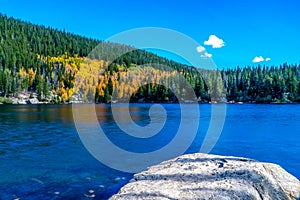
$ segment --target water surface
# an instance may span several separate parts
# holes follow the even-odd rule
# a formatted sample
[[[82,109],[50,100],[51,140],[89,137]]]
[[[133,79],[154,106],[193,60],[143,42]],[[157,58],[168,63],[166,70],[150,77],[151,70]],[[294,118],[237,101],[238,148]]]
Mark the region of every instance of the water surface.
[[[0,105],[0,199],[12,199],[16,198],[25,199],[107,199],[113,194],[131,178],[132,174],[121,172],[110,168],[102,164],[92,157],[84,147],[77,134],[73,120],[71,105],[30,105],[12,106]],[[227,112],[225,124],[220,138],[211,153],[217,154],[248,157],[261,161],[271,162],[279,164],[299,179],[300,175],[300,138],[299,134],[300,128],[300,105],[227,105]],[[96,110],[99,122],[108,137],[117,145],[126,150],[139,153],[153,151],[167,145],[176,134],[180,121],[180,106],[175,104],[164,104],[168,116],[166,124],[160,133],[148,139],[135,139],[122,132],[115,123],[109,105],[96,105]],[[186,153],[191,153],[199,151],[202,141],[207,130],[210,120],[211,109],[210,105],[200,105],[200,126],[196,138]],[[138,125],[145,126],[150,122],[149,113],[150,104],[131,104],[131,117]]]

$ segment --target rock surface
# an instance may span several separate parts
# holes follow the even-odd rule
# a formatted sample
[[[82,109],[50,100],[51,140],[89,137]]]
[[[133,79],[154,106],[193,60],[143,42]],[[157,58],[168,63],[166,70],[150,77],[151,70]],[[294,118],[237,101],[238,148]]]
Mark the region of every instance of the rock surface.
[[[202,154],[198,153],[196,154],[184,155],[151,167],[144,171],[135,175],[131,181],[126,185],[115,195],[110,200],[129,199],[147,199],[151,200],[160,199],[213,199],[217,200],[250,199],[268,199],[272,200],[299,199],[300,193],[300,182],[294,177],[279,166],[275,164],[258,162],[254,160],[243,158]]]

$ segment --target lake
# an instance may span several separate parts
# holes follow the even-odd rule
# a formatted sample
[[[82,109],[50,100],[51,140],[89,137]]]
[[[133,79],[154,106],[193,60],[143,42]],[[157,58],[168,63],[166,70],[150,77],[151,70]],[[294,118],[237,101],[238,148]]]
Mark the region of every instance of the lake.
[[[77,134],[73,118],[72,105],[0,105],[0,199],[92,199],[107,199],[129,181],[133,174],[111,169],[98,161],[85,148]],[[221,136],[211,152],[213,154],[247,157],[262,161],[276,163],[280,165],[290,173],[300,179],[300,105],[260,105],[252,104],[234,105],[228,104],[226,118]],[[141,153],[149,152],[161,148],[169,143],[175,135],[180,123],[180,108],[178,104],[164,104],[163,106],[166,110],[167,118],[166,122],[160,133],[150,138],[139,139],[130,137],[119,129],[114,120],[110,105],[98,104],[96,108],[99,123],[109,139],[113,141],[115,145],[132,152]],[[211,105],[204,104],[200,106],[200,125],[196,137],[185,153],[198,152],[210,124]],[[150,104],[130,104],[131,118],[139,125],[144,126],[150,123],[149,112]]]

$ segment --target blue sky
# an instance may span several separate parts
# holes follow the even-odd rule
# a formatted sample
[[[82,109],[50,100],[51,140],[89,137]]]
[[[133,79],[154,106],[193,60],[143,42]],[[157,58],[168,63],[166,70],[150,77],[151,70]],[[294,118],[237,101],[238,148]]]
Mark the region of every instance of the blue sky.
[[[262,65],[277,65],[284,62],[293,63],[300,63],[300,17],[299,13],[300,1],[296,0],[193,0],[136,0],[128,1],[116,0],[112,1],[82,0],[57,0],[47,1],[33,0],[29,1],[17,0],[0,0],[0,12],[7,15],[37,24],[41,24],[60,29],[66,29],[66,31],[98,39],[104,40],[113,35],[133,28],[150,27],[160,27],[172,29],[187,35],[197,41],[207,51],[204,55],[212,58],[219,68],[252,65],[257,65],[252,61],[257,60]],[[207,45],[204,45],[205,40]]]

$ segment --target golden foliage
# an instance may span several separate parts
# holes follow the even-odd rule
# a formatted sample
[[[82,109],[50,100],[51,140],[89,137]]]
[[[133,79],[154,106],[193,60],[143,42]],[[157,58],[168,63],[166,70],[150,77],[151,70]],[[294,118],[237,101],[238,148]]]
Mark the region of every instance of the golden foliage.
[[[35,78],[36,72],[31,68],[28,69],[28,74],[29,86],[31,86],[33,82],[33,81]]]
[[[93,101],[96,93],[100,97],[107,95],[107,87],[110,86],[110,93],[112,89],[119,100],[128,99],[131,95],[136,93],[141,86],[149,84],[151,85],[151,89],[155,88],[155,84],[159,84],[176,89],[174,85],[170,85],[171,79],[178,84],[179,81],[178,76],[183,73],[172,70],[159,69],[159,67],[151,66],[137,66],[135,65],[129,68],[123,67],[125,66],[116,65],[118,72],[112,71],[113,72],[108,71],[108,67],[109,63],[103,60],[94,60],[87,58],[79,58],[78,56],[70,57],[66,52],[64,55],[53,57],[48,56],[44,57],[38,55],[38,58],[52,70],[48,78],[52,81],[56,83],[52,85],[56,95],[57,94],[65,101],[69,100],[73,95],[77,95],[81,97],[83,101]],[[34,80],[35,73],[31,68],[28,72],[30,84]],[[25,73],[23,67],[20,72],[22,77]]]

